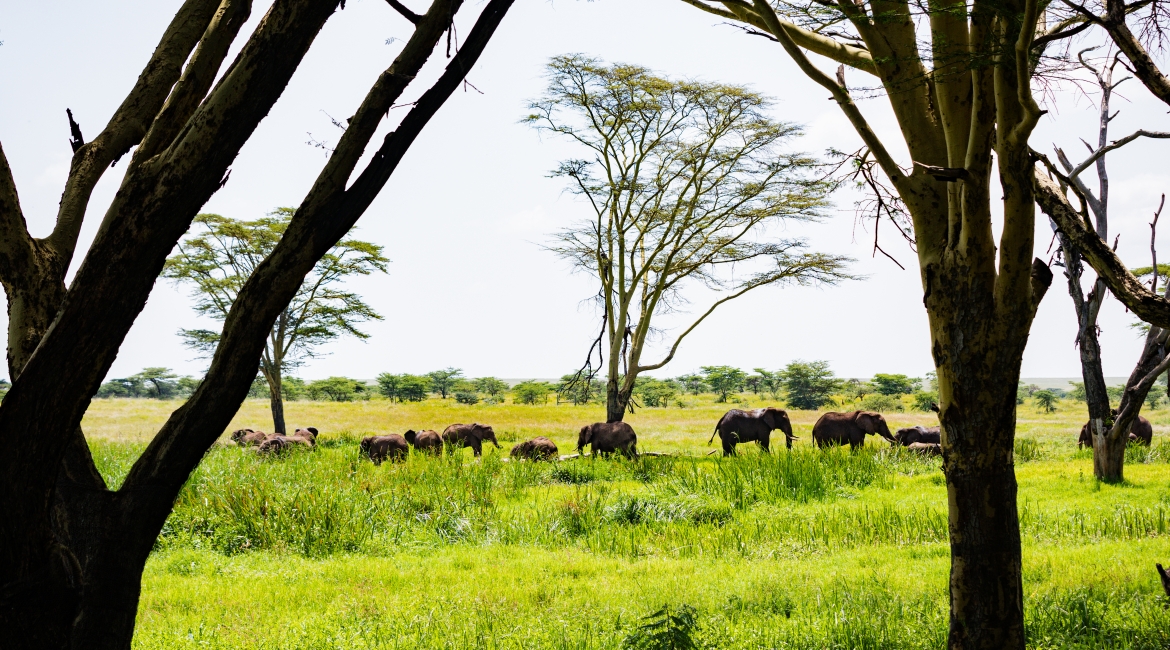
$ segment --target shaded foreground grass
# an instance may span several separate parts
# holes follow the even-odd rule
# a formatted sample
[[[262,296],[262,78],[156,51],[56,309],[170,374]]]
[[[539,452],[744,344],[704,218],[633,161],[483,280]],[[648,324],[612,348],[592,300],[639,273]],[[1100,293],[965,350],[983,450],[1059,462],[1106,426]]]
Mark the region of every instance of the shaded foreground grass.
[[[666,604],[696,607],[700,648],[941,648],[947,629],[946,497],[939,462],[872,445],[859,454],[798,448],[766,457],[751,448],[734,460],[701,456],[710,407],[649,413],[639,430],[661,432],[660,446],[682,448],[691,456],[566,462],[556,464],[502,463],[492,450],[483,459],[411,457],[406,463],[374,466],[356,453],[357,428],[324,435],[318,450],[270,460],[231,446],[214,448],[184,490],[146,571],[135,648],[617,648],[642,617]],[[1123,485],[1102,485],[1093,480],[1089,452],[1076,450],[1063,427],[1077,414],[1030,415],[1040,432],[1022,430],[1017,450],[1029,644],[1038,648],[1170,648],[1170,620],[1152,564],[1170,559],[1170,444],[1130,450]],[[116,484],[142,444],[98,439],[92,448],[104,474]],[[524,406],[497,412],[520,431]],[[426,405],[414,418],[443,413],[443,405]],[[815,414],[796,414],[798,432]]]

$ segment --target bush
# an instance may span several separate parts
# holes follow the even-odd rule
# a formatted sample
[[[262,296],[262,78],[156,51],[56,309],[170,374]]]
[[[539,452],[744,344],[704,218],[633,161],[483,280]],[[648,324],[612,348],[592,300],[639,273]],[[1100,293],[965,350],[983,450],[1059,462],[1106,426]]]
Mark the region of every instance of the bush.
[[[457,403],[472,405],[477,404],[480,400],[477,393],[468,391],[458,391],[453,394]]]
[[[512,390],[515,403],[532,405],[537,404],[544,404],[547,400],[548,394],[552,392],[552,387],[545,382],[533,381],[525,381],[514,386]]]
[[[430,391],[430,380],[426,377],[407,374],[396,375],[389,373],[381,373],[377,379],[380,393],[389,399],[401,402],[417,402],[424,401]]]
[[[587,380],[585,372],[563,375],[557,385],[555,389],[558,394],[558,403],[561,398],[566,399],[576,405],[580,405],[600,401],[605,396],[605,383],[599,379]]]
[[[660,380],[652,378],[637,381],[634,390],[635,395],[640,396],[644,405],[650,407],[667,407],[678,394],[678,387],[670,380]]]
[[[827,361],[802,362],[798,360],[789,364],[782,373],[784,385],[787,392],[787,404],[794,409],[815,410],[829,402],[831,395],[840,387],[840,381],[835,378]]]
[[[931,391],[916,391],[913,396],[914,402],[913,409],[919,411],[928,412],[933,410],[932,405],[937,404],[938,398],[937,392]]]
[[[876,411],[881,413],[896,412],[903,412],[904,408],[900,400],[893,396],[879,393],[867,396],[861,400],[859,406],[861,410],[872,411]]]

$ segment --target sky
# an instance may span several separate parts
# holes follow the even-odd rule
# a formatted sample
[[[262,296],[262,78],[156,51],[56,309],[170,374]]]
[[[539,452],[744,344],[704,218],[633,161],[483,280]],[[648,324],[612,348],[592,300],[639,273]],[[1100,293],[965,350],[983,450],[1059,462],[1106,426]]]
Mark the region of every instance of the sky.
[[[599,325],[592,282],[546,250],[551,234],[588,213],[586,207],[549,173],[560,160],[582,155],[573,146],[521,123],[527,104],[545,89],[545,63],[556,54],[583,53],[609,61],[644,65],[666,76],[742,84],[774,98],[773,118],[802,125],[805,134],[792,147],[809,153],[860,148],[859,140],[826,92],[805,78],[774,43],[754,37],[674,0],[518,0],[468,79],[472,85],[455,94],[430,123],[352,235],[379,244],[392,261],[387,272],[347,283],[385,318],[365,325],[369,340],[339,339],[294,373],[306,379],[339,375],[368,378],[383,372],[424,372],[453,365],[469,376],[558,377],[580,366]],[[778,369],[794,360],[827,360],[840,377],[868,377],[881,372],[921,376],[932,369],[927,321],[915,256],[887,225],[881,243],[908,271],[872,251],[872,222],[857,223],[853,195],[841,193],[821,224],[788,225],[782,235],[806,237],[814,249],[855,257],[851,270],[864,278],[828,288],[767,287],[723,306],[684,341],[674,360],[655,375],[677,376],[710,364]],[[88,139],[97,135],[127,93],[178,5],[178,0],[45,0],[0,5],[0,136],[32,235],[45,236],[51,229],[71,158],[65,109],[70,107]],[[287,89],[234,162],[230,180],[202,210],[238,219],[254,219],[279,206],[297,206],[326,159],[326,151],[312,143],[336,143],[340,133],[330,120],[350,115],[374,79],[399,51],[410,26],[382,0],[351,0],[326,25]],[[1112,186],[1111,233],[1120,233],[1118,253],[1132,266],[1149,264],[1149,221],[1170,181],[1163,141],[1138,141],[1109,156]],[[187,289],[159,279],[109,374],[127,376],[151,365],[199,376],[207,363],[181,344],[178,329],[215,325],[196,316]],[[1059,269],[1038,312],[1023,361],[1023,377],[1078,377],[1074,310]],[[1049,154],[1057,144],[1077,159],[1086,152],[1079,139],[1096,140],[1095,99],[1067,86],[1050,97],[1031,145]],[[1127,376],[1140,352],[1141,340],[1122,304],[1108,297],[1099,319],[1106,376]],[[1120,86],[1111,134],[1116,138],[1140,128],[1170,131],[1166,109],[1133,79]],[[861,100],[862,111],[904,164],[910,163],[884,98]],[[121,179],[122,168],[113,168],[96,187],[80,239],[85,250]],[[1037,219],[1036,255],[1047,261],[1052,232],[1043,215]],[[403,98],[411,102],[445,63],[437,56]],[[457,31],[466,33],[483,2],[467,0]],[[685,312],[660,321],[668,336],[684,323]],[[259,1],[242,35],[253,29],[268,5]],[[709,295],[690,293],[692,311],[703,309]],[[669,338],[656,341],[647,357],[660,356]],[[1169,226],[1157,238],[1169,258]],[[850,84],[869,84],[860,73],[851,72]],[[423,0],[405,0],[406,5],[423,10]]]

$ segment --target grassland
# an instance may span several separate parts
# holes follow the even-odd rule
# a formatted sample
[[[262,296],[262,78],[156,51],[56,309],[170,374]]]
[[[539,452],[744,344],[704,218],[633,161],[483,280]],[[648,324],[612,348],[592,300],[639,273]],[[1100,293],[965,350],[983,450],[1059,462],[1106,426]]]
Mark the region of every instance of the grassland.
[[[644,616],[665,604],[693,606],[697,612],[696,643],[711,648],[940,648],[947,629],[946,495],[939,464],[873,443],[862,453],[814,451],[807,442],[817,412],[792,412],[799,441],[794,451],[767,456],[750,449],[734,460],[705,456],[712,426],[726,406],[697,398],[688,409],[644,409],[630,417],[643,450],[670,452],[675,456],[539,464],[502,462],[493,449],[481,461],[461,456],[374,466],[357,455],[356,442],[362,435],[475,421],[493,424],[506,451],[510,441],[546,434],[565,450],[574,446],[576,427],[604,416],[598,406],[463,406],[436,400],[410,406],[375,401],[344,404],[290,403],[289,423],[323,430],[318,450],[270,460],[226,444],[214,448],[181,495],[146,571],[135,648],[619,648]],[[1084,409],[1068,401],[1053,415],[1020,406],[1017,456],[1029,639],[1035,648],[1170,648],[1170,621],[1152,564],[1170,556],[1170,408],[1146,413],[1156,427],[1153,449],[1130,449],[1124,485],[1102,485],[1092,479],[1090,456],[1073,445]],[[148,400],[97,400],[83,424],[104,475],[115,485],[174,404]],[[230,428],[267,424],[267,403],[248,401]],[[931,422],[932,414],[887,414],[892,426]]]

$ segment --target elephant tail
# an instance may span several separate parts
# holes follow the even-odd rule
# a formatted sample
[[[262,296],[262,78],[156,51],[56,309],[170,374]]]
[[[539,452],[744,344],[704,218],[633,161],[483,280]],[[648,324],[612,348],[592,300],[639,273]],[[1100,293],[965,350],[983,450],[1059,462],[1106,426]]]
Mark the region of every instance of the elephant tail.
[[[720,426],[721,426],[726,415],[724,415],[715,426],[714,432],[708,442],[708,445],[711,445],[715,436],[715,435],[719,433]]]

